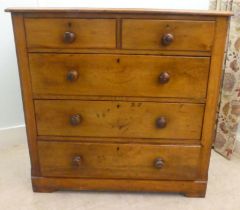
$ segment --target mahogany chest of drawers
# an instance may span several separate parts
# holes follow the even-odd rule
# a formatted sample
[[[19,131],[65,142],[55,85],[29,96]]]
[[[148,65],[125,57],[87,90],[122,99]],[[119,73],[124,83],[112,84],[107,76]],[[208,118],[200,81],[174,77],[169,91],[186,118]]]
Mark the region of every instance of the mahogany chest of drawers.
[[[132,191],[178,192],[193,197],[201,197],[205,196],[211,147],[214,130],[215,118],[220,82],[226,35],[230,13],[155,10],[99,9],[16,9],[6,9],[12,12],[12,16],[18,60],[31,162],[33,191],[38,192],[50,192],[63,189],[82,190],[109,190]]]

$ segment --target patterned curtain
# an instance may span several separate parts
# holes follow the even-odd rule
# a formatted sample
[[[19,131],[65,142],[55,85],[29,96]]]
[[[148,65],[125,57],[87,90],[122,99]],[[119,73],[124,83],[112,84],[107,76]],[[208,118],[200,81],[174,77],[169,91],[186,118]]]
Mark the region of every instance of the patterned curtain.
[[[218,10],[233,11],[234,15],[231,19],[230,23],[229,34],[225,56],[223,82],[220,101],[219,113],[217,121],[216,133],[215,144],[215,150],[227,158],[230,159],[232,155],[237,136],[237,133],[240,133],[240,0],[210,0],[209,8],[212,10]]]

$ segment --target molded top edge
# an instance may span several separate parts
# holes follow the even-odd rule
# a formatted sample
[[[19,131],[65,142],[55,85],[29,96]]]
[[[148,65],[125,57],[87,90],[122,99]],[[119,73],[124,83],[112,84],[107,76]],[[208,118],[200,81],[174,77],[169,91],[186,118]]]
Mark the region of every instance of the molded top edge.
[[[154,14],[159,14],[178,15],[193,15],[214,16],[231,16],[234,14],[233,13],[229,11],[207,10],[182,10],[154,9],[132,8],[82,8],[78,7],[74,8],[65,8],[43,7],[15,7],[17,8],[12,7],[14,8],[9,8],[5,9],[5,12],[20,13],[72,13],[70,12],[79,13],[119,13],[117,14],[126,13],[130,13],[137,14],[135,13]]]

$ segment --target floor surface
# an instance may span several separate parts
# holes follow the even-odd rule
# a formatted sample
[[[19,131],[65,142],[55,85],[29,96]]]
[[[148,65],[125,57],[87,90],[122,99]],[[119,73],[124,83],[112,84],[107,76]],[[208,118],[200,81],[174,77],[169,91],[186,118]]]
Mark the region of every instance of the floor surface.
[[[68,191],[64,192],[44,193],[33,193],[31,188],[30,177],[30,169],[28,152],[26,144],[22,143],[6,147],[0,148],[0,210],[87,210],[240,210],[240,158],[235,155],[231,161],[225,159],[217,153],[212,152],[211,164],[209,174],[209,183],[206,198],[187,198],[179,194],[145,193],[122,193],[100,192],[72,192]]]

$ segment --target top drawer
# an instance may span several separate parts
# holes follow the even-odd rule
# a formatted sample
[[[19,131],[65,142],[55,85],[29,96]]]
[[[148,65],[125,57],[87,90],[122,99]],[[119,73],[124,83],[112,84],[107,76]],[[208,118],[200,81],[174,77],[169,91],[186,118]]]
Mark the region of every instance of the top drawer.
[[[28,48],[115,48],[116,44],[116,21],[113,19],[74,19],[64,18],[60,19],[48,18],[43,19],[31,18],[26,18],[25,21],[26,34],[27,44]]]
[[[127,19],[123,20],[122,31],[122,47],[125,49],[139,49],[164,50],[201,51],[210,51],[212,46],[213,42],[215,23],[214,21],[203,21],[165,20],[133,20]]]

